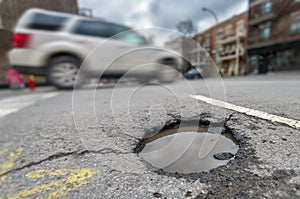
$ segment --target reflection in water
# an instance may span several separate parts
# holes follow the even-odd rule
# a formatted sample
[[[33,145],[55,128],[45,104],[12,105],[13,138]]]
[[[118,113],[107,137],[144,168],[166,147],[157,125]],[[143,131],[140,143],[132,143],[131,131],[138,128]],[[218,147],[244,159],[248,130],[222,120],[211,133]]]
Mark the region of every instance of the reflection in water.
[[[174,173],[176,172],[185,174],[190,173],[205,171],[224,165],[234,158],[234,154],[238,152],[238,147],[235,142],[230,136],[207,132],[207,129],[198,127],[197,132],[193,131],[188,131],[189,127],[183,127],[186,129],[180,130],[183,132],[177,133],[177,129],[167,130],[147,139],[145,147],[138,155],[155,167],[163,169],[165,171]]]

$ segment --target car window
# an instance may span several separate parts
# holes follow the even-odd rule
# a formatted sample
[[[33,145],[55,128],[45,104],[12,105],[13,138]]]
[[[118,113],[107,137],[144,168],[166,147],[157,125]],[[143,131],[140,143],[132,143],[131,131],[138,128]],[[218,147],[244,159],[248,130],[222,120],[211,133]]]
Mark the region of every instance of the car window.
[[[137,33],[133,31],[129,31],[125,32],[121,34],[116,36],[116,39],[126,42],[136,44],[147,44],[147,42],[145,38]]]
[[[108,23],[93,21],[86,21],[82,20],[77,23],[74,28],[73,33],[84,35],[108,38],[127,30],[128,30],[128,28],[124,26],[117,25]]]
[[[55,31],[61,29],[68,18],[68,17],[57,16],[44,14],[40,13],[34,13],[31,17],[27,25],[26,25],[28,28],[42,30]]]
[[[196,70],[192,69],[188,71],[187,74],[190,75],[195,73],[195,71]]]

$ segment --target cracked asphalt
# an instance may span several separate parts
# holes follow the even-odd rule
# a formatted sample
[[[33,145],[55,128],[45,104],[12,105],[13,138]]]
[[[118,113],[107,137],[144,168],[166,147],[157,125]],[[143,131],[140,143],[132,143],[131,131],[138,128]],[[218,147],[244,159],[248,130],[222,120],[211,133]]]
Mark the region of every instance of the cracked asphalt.
[[[293,119],[300,120],[300,80],[298,75],[288,74],[278,74],[269,76],[253,76],[224,79],[224,88],[220,87],[223,83],[215,79],[200,80],[187,82],[180,81],[167,85],[149,85],[142,87],[136,84],[122,85],[116,88],[85,88],[74,91],[58,91],[47,88],[46,93],[58,93],[54,97],[41,100],[18,111],[0,118],[0,155],[1,159],[0,170],[0,198],[168,198],[300,198],[300,170],[299,166],[300,138],[299,130],[280,123],[272,122],[215,106],[193,99],[190,95],[202,95],[226,101],[233,104]],[[141,159],[136,153],[136,149],[144,137],[150,136],[165,126],[175,121],[190,121],[197,119],[208,122],[211,129],[222,126],[225,130],[230,131],[238,142],[240,148],[234,159],[227,164],[210,171],[185,175],[176,173],[172,174],[153,167]],[[8,96],[0,91],[0,100],[13,96],[17,98],[28,93],[12,93]]]

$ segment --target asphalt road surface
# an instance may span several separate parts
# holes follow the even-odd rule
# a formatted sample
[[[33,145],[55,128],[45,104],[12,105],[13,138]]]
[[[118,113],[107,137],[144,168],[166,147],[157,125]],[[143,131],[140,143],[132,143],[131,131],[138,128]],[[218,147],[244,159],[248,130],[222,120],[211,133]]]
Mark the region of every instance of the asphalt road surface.
[[[291,73],[270,75],[241,77],[235,78],[187,81],[181,80],[172,84],[161,85],[155,84],[144,86],[133,83],[101,88],[84,88],[73,91],[59,91],[52,88],[40,88],[33,92],[0,90],[0,198],[204,198],[300,198],[300,170],[299,166],[300,138],[299,126],[300,116],[300,75]],[[165,172],[161,169],[152,166],[137,155],[143,144],[144,137],[148,137],[159,130],[178,123],[196,120],[216,133],[226,131],[231,133],[239,146],[239,150],[233,159],[223,166],[204,172],[185,174]]]

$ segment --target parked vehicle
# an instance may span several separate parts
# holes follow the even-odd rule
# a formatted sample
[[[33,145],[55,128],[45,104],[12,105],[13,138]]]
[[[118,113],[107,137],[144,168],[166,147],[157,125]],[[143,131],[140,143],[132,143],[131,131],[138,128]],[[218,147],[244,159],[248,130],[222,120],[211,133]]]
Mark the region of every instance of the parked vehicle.
[[[67,89],[73,87],[80,66],[80,74],[85,77],[120,77],[129,71],[129,74],[143,80],[157,79],[163,82],[171,82],[175,80],[177,73],[169,68],[177,68],[178,61],[177,57],[167,51],[157,49],[149,45],[144,37],[129,27],[109,22],[99,19],[39,9],[30,9],[23,14],[19,20],[15,28],[13,37],[14,47],[9,53],[10,64],[17,70],[22,73],[46,76],[51,84],[59,88]],[[148,65],[145,67],[137,67],[137,66]],[[119,55],[123,55],[116,58]]]
[[[202,68],[198,67],[193,67],[185,73],[184,76],[187,79],[200,79],[204,77],[204,70]]]

